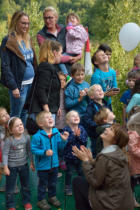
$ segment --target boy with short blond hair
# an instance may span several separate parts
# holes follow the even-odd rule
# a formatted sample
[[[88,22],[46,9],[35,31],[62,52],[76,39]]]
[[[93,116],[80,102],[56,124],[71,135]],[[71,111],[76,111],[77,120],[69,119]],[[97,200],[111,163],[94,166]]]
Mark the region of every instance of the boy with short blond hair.
[[[37,206],[41,209],[50,209],[50,205],[47,203],[46,198],[46,188],[48,188],[48,199],[49,203],[50,203],[56,207],[59,207],[61,204],[57,198],[56,197],[56,188],[58,169],[59,162],[58,159],[58,147],[64,147],[65,143],[62,142],[62,139],[67,141],[68,136],[68,132],[64,132],[63,135],[59,133],[58,129],[54,127],[54,121],[51,113],[46,111],[42,111],[37,115],[36,120],[36,121],[38,125],[41,129],[38,130],[37,133],[33,135],[31,143],[31,150],[34,155],[35,153],[35,163],[38,174],[39,179],[38,188],[38,201]]]

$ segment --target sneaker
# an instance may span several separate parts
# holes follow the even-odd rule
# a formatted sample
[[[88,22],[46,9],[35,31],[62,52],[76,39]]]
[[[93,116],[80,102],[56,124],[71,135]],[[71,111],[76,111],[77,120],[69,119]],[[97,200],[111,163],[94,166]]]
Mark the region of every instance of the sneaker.
[[[58,178],[62,177],[62,173],[60,171],[57,176],[57,178]]]
[[[68,196],[72,196],[72,190],[71,186],[66,186],[65,190],[65,194]]]
[[[68,75],[67,74],[66,80],[66,84],[68,84],[72,79],[72,77],[71,77]]]
[[[46,199],[42,199],[44,200],[38,201],[37,206],[42,210],[50,210],[51,208],[49,204],[47,203]]]
[[[48,198],[48,202],[54,206],[56,207],[60,207],[61,205],[60,201],[55,197],[57,196],[53,196],[53,197]]]
[[[29,203],[28,203],[24,205],[24,209],[27,210],[32,210],[32,205]]]

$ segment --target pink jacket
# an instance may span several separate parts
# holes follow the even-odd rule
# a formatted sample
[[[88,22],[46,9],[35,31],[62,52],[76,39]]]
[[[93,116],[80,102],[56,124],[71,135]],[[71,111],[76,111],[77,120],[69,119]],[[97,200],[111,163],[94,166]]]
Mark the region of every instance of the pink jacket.
[[[130,173],[131,175],[140,174],[140,137],[136,131],[128,131],[129,137],[128,150],[128,154],[130,159],[129,163],[130,161]]]

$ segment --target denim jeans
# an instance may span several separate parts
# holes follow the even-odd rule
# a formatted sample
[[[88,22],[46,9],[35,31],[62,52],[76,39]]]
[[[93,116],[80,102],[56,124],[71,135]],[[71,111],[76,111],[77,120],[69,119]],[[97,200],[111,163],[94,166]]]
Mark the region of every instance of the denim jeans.
[[[53,168],[49,170],[46,170],[38,171],[39,182],[38,185],[38,201],[40,201],[46,197],[46,189],[48,186],[48,197],[52,197],[56,195],[56,188],[57,180],[58,168],[56,167],[57,168]]]
[[[10,102],[10,115],[11,117],[15,116],[20,118],[22,121],[25,127],[26,123],[27,115],[27,110],[24,109],[24,105],[27,98],[29,94],[31,86],[31,84],[27,84],[29,85],[22,85],[20,91],[20,96],[19,98],[15,98],[12,93],[12,90],[9,90]]]
[[[30,195],[29,178],[29,169],[28,164],[24,164],[26,165],[15,167],[9,167],[10,173],[10,175],[8,176],[6,176],[6,194],[5,192],[6,198],[6,207],[9,208],[13,208],[15,207],[14,196],[14,192],[16,183],[17,175],[19,175],[20,182],[21,186],[21,192],[23,205],[30,203]]]
[[[66,168],[67,166],[65,180],[65,185],[70,186],[68,187],[72,187],[72,174],[73,176],[75,169],[77,173],[80,177],[81,176],[83,175],[81,167],[81,161],[79,160],[66,160]]]

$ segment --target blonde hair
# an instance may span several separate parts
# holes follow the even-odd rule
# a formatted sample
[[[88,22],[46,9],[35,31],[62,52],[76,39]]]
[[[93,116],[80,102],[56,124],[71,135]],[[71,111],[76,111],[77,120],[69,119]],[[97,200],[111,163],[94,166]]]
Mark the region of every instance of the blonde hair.
[[[39,127],[40,125],[44,120],[44,115],[47,114],[51,114],[51,112],[46,111],[42,111],[38,113],[36,117],[36,122]]]
[[[66,24],[68,24],[68,19],[72,16],[74,16],[78,21],[80,24],[80,18],[76,13],[72,12],[68,14],[66,18]]]
[[[95,87],[100,86],[102,88],[99,84],[95,84],[93,85],[89,88],[87,93],[89,97],[93,96],[94,90],[95,92]]]
[[[53,64],[54,64],[55,58],[53,51],[55,51],[59,52],[59,51],[62,47],[62,46],[59,42],[51,40],[45,40],[41,45],[39,53],[39,60],[40,64],[42,62],[47,62]]]
[[[99,110],[100,111],[96,113],[94,117],[94,121],[99,125],[103,125],[104,124],[104,120],[107,119],[108,115],[108,112],[106,112],[110,109],[106,108],[103,108]]]
[[[73,110],[72,110],[68,112],[65,117],[67,123],[72,113],[77,113],[80,119],[79,113],[77,111]]]
[[[54,7],[50,6],[49,6],[45,8],[43,12],[43,17],[45,13],[50,11],[54,13],[53,14],[58,18],[58,13]]]
[[[24,16],[28,17],[29,20],[29,16],[25,13],[22,11],[16,11],[13,15],[11,19],[10,26],[9,24],[8,34],[10,34],[14,32],[17,40],[18,40],[17,31],[17,25],[20,19]],[[28,31],[24,34],[23,39],[23,40],[25,43],[26,48],[30,49],[28,48],[30,48],[30,36]],[[19,43],[22,48],[22,45],[20,43],[19,41]]]

